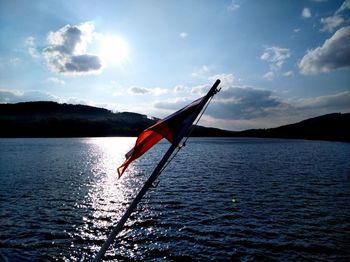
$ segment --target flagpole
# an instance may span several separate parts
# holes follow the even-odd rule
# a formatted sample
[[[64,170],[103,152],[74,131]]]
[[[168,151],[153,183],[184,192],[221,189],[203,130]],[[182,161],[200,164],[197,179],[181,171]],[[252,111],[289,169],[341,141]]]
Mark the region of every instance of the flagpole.
[[[97,262],[101,260],[108,248],[122,228],[125,223],[137,205],[141,200],[145,194],[152,185],[157,178],[163,167],[166,163],[183,138],[183,137],[187,135],[191,126],[199,114],[212,96],[216,95],[218,85],[220,84],[219,78],[214,84],[198,106],[197,106],[196,110],[192,115],[191,121],[188,121],[187,125],[183,128],[174,140],[174,141],[169,148],[150,176],[141,189],[124,214],[119,221],[116,227],[112,231],[92,262]]]

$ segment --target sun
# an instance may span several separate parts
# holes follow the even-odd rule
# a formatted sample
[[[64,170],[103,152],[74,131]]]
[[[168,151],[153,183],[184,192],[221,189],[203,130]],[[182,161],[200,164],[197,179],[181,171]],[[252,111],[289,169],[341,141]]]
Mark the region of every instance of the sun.
[[[105,63],[111,64],[109,63],[115,64],[120,64],[125,61],[127,60],[129,51],[128,45],[125,39],[120,36],[114,35],[107,35],[109,36],[104,36],[100,38],[99,49],[99,55]]]

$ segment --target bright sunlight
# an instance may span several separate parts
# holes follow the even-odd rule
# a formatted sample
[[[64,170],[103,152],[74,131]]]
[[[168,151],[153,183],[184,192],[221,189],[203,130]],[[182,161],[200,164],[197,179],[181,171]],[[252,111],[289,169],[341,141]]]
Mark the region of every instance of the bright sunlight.
[[[119,64],[125,61],[128,57],[128,45],[126,41],[122,37],[115,35],[107,35],[109,36],[105,36],[100,39],[99,50],[99,54],[102,59],[107,63],[115,64]]]

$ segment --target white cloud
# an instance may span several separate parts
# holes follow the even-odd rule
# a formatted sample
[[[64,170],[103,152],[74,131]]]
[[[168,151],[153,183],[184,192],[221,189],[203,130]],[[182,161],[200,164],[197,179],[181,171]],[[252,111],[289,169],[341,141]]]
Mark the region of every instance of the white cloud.
[[[282,74],[284,76],[289,77],[294,76],[294,72],[291,70],[289,71],[288,71]]]
[[[51,101],[60,103],[77,104],[88,105],[93,106],[97,106],[99,105],[93,102],[94,101],[89,101],[83,100],[80,98],[72,97],[64,98],[55,96],[47,92],[37,91],[39,90],[20,91],[13,89],[4,89],[0,88],[0,103],[17,103],[24,102],[47,101]]]
[[[191,92],[193,94],[201,95],[205,95],[209,90],[210,86],[206,84],[204,85],[200,85],[192,87]]]
[[[89,103],[86,101],[79,98],[73,97],[69,97],[69,98],[64,100],[64,104],[65,103],[70,104],[79,104],[84,105],[97,106],[93,104],[95,103]],[[63,102],[63,101],[59,101],[62,102]]]
[[[57,101],[60,100],[56,97],[48,93],[35,90],[23,92],[15,90],[1,89],[0,90],[0,103],[16,103],[20,102],[39,101]]]
[[[151,92],[149,88],[142,87],[136,86],[134,86],[130,88],[129,87],[128,92],[131,94],[136,95],[140,95],[149,94]]]
[[[207,78],[207,75],[209,71],[209,67],[207,65],[203,65],[199,68],[196,68],[191,74],[192,77],[199,78]]]
[[[350,9],[350,0],[345,0],[338,10],[337,10],[335,14],[338,14]]]
[[[283,48],[275,46],[271,46],[273,47],[266,47],[263,53],[260,57],[260,59],[265,61],[269,63],[269,65],[270,71],[266,73],[263,77],[263,78],[271,81],[275,77],[277,72],[281,69],[286,60],[291,56],[291,51],[287,48]]]
[[[303,18],[310,18],[312,16],[311,13],[310,9],[305,7],[305,9],[304,7],[301,14]]]
[[[179,35],[179,37],[183,39],[188,37],[188,33],[184,32],[181,32]]]
[[[343,2],[343,3],[337,11],[331,16],[325,18],[321,18],[321,20],[320,21],[323,26],[322,25],[321,31],[328,32],[332,32],[342,24],[345,22],[345,19],[343,18],[344,12],[350,9],[350,0],[347,0]]]
[[[308,108],[317,109],[321,109],[325,108],[329,111],[333,112],[339,110],[345,112],[350,112],[350,91],[346,91],[335,94],[329,95],[316,97],[312,98],[308,98],[298,99],[295,103],[295,107],[300,108],[306,109]]]
[[[339,68],[343,68],[350,67],[350,26],[342,28],[335,32],[335,33],[331,38],[326,40],[323,45],[307,52],[302,59],[299,64],[299,68],[302,74],[316,74],[322,72],[328,72]]]
[[[323,26],[320,31],[331,32],[336,28],[341,25],[344,21],[345,20],[341,17],[342,16],[336,15],[325,18],[321,18],[321,24],[323,24]]]
[[[66,84],[64,80],[54,77],[49,77],[47,80],[47,82],[50,82],[56,84],[64,85]]]
[[[176,99],[164,100],[160,101],[156,101],[153,105],[156,109],[161,109],[171,111],[178,110],[184,107],[192,102],[192,100],[188,98],[174,98]]]
[[[25,44],[27,48],[28,53],[34,58],[38,58],[39,56],[39,54],[36,48],[35,39],[34,37],[30,36],[31,37],[27,37],[25,41]]]
[[[270,71],[266,73],[263,77],[265,79],[270,81],[274,79],[275,75],[274,72]]]
[[[17,57],[13,57],[15,58],[11,58],[9,61],[9,64],[13,66],[16,66],[20,61],[21,60]]]
[[[86,22],[78,25],[67,25],[55,32],[49,32],[47,39],[50,45],[44,49],[43,54],[46,60],[48,66],[51,71],[69,75],[79,75],[95,73],[99,73],[102,68],[102,63],[100,58],[95,55],[87,53],[87,45],[92,42],[94,33],[94,24],[91,22]]]
[[[144,95],[148,94],[156,96],[162,95],[167,93],[167,89],[159,88],[160,87],[150,88],[138,86],[133,86],[128,89],[128,93],[134,95]]]
[[[298,28],[296,28],[292,30],[294,31],[292,32],[296,33],[300,32],[300,29]]]
[[[229,11],[234,11],[240,8],[240,5],[238,1],[236,0],[232,0],[230,4],[227,8]]]
[[[177,93],[183,92],[187,90],[188,88],[186,86],[182,85],[176,85],[174,89],[174,92]]]
[[[278,47],[277,46],[273,46],[271,47],[266,47],[264,51],[260,58],[265,61],[269,62],[270,64],[270,69],[275,71],[281,68],[282,66],[285,62],[291,55],[290,49]]]

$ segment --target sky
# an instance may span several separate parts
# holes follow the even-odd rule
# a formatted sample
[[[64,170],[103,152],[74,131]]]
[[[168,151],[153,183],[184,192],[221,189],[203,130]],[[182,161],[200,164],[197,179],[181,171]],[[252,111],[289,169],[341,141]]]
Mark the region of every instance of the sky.
[[[274,127],[333,112],[350,112],[350,0],[263,0],[229,0],[207,1],[203,0],[155,1],[93,1],[89,0],[55,1],[0,0],[0,103],[13,103],[31,101],[55,101],[60,103],[83,104],[107,108],[115,112],[129,111],[162,118],[205,94],[217,79],[221,80],[221,90],[212,101],[200,122],[201,125],[233,130]]]

